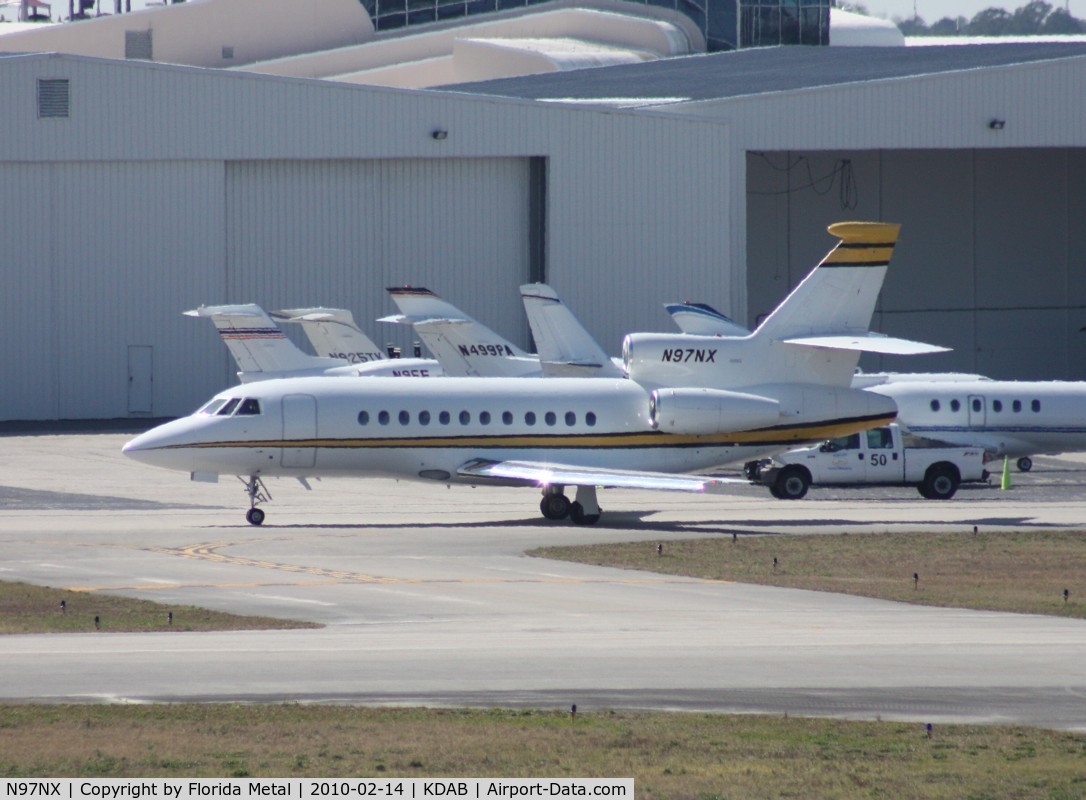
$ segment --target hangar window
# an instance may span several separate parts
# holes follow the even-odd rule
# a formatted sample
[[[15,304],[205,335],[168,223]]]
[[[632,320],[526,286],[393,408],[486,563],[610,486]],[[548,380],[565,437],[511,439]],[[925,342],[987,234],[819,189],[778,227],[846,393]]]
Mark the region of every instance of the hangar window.
[[[259,415],[261,412],[260,404],[258,400],[254,398],[245,398],[242,402],[237,412],[237,415]]]
[[[482,411],[479,415],[479,420],[480,424],[485,425],[489,425],[491,420],[491,416],[490,412],[486,411]]]
[[[405,410],[401,410],[398,415],[398,420],[401,425],[408,425],[410,422],[410,414]]]
[[[465,410],[462,410],[459,415],[459,421],[461,425],[468,425],[471,420],[471,416],[469,412]]]
[[[390,420],[390,416],[388,411],[383,410],[378,413],[378,420],[379,424],[384,425],[388,425]]]
[[[556,413],[549,411],[545,415],[545,421],[547,426],[554,426],[557,420]]]
[[[960,402],[956,399],[952,399],[950,405],[952,412],[957,412],[960,410],[961,406]]]
[[[444,425],[448,425],[451,419],[450,415],[448,411],[441,411],[439,415],[439,420],[440,424]]]
[[[217,413],[218,416],[228,416],[232,414],[240,402],[240,398],[231,398]]]
[[[524,418],[525,424],[529,426],[534,426],[536,422],[536,416],[534,412],[529,411],[525,413]]]
[[[1031,410],[1036,413],[1041,411],[1041,402],[1037,399],[1031,400]]]
[[[359,412],[358,417],[358,423],[363,426],[368,425],[369,421],[369,412],[364,410]]]
[[[1014,400],[1012,404],[1012,409],[1014,413],[1019,413],[1022,409],[1022,404],[1020,400]]]
[[[420,411],[417,418],[420,425],[425,426],[429,425],[431,420],[431,416],[430,411]]]
[[[502,415],[502,420],[503,424],[508,425],[512,425],[514,420],[513,414],[509,411],[505,411]]]
[[[565,424],[570,427],[576,426],[576,414],[570,410],[565,413]]]
[[[586,424],[590,427],[594,427],[596,424],[596,416],[594,412],[588,412],[585,416],[585,420]]]
[[[930,401],[930,407],[933,412],[938,412],[940,409],[940,402],[937,398]]]
[[[1003,408],[1002,401],[998,400],[993,400],[992,405],[992,410],[997,413],[1002,412]]]

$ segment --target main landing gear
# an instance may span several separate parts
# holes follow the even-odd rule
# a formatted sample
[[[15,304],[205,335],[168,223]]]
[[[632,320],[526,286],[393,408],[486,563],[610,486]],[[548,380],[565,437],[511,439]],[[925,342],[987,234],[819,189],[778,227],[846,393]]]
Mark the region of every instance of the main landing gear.
[[[238,476],[245,486],[250,502],[250,508],[246,513],[246,519],[251,525],[258,526],[265,521],[265,512],[256,506],[270,500],[271,496],[259,476],[251,476],[247,479]]]
[[[549,520],[561,520],[568,517],[574,524],[585,525],[592,525],[599,521],[601,514],[601,510],[597,501],[595,486],[577,486],[576,499],[571,503],[564,493],[564,486],[551,486],[544,487],[540,508],[542,515]]]

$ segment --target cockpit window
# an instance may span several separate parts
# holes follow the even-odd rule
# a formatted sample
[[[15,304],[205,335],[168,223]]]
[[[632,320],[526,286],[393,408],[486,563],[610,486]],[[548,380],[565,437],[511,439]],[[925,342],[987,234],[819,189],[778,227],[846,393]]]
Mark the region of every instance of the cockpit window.
[[[237,411],[237,415],[259,415],[261,412],[259,400],[252,398],[245,398],[241,403]]]
[[[216,413],[220,416],[230,416],[234,411],[241,401],[240,398],[232,398],[221,408]]]
[[[198,414],[213,415],[226,403],[226,398],[213,398],[197,411]]]

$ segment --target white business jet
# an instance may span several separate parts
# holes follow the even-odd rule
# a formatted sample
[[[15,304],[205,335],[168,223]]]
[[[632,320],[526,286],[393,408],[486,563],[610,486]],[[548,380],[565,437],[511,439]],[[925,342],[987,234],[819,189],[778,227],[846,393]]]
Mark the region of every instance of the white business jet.
[[[157,427],[127,442],[124,453],[143,463],[189,472],[194,479],[215,480],[222,473],[243,476],[250,500],[249,523],[262,524],[265,476],[313,477],[343,475],[374,475],[447,483],[535,486],[544,492],[540,507],[544,517],[591,525],[600,518],[597,486],[700,492],[719,490],[726,479],[687,474],[888,423],[897,415],[892,399],[849,387],[860,351],[930,352],[918,343],[869,336],[867,330],[900,227],[884,223],[838,223],[828,230],[841,241],[752,335],[729,339],[683,335],[632,334],[623,343],[629,379],[521,378],[368,379],[363,382],[299,377],[245,385],[222,391],[192,415]],[[574,502],[565,497],[565,487],[577,487]]]
[[[1016,459],[1019,470],[1026,471],[1032,468],[1032,456],[1086,450],[1086,382],[1048,381],[1007,381],[978,378],[969,380],[896,381],[868,389],[894,400],[898,405],[901,422],[915,435],[962,445],[982,447],[991,454]]]
[[[402,358],[393,352],[384,353],[356,324],[350,310],[331,308],[314,307],[269,311],[269,316],[281,322],[300,324],[316,353],[329,357],[343,359],[353,365],[366,365],[358,374],[370,376],[377,374],[399,377],[436,377],[444,374],[441,364],[434,359],[422,358],[418,342],[412,358]],[[375,362],[385,362],[379,365]]]
[[[402,377],[428,377],[435,363],[425,359],[387,359],[362,363],[352,363],[346,358],[309,355],[297,347],[283,332],[260,306],[253,304],[203,306],[183,313],[188,316],[210,318],[239,368],[238,378],[243,383],[291,377],[316,376],[339,377],[381,376]]]

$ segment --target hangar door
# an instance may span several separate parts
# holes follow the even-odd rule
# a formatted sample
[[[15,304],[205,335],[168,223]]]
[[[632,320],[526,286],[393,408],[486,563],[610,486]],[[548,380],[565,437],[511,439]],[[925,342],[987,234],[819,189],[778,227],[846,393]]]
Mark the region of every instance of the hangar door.
[[[532,222],[530,158],[492,159],[413,159],[229,162],[226,169],[227,227],[226,283],[229,302],[257,302],[271,309],[322,306],[350,309],[360,327],[380,345],[391,342],[409,351],[413,338],[408,327],[376,323],[374,319],[397,312],[386,293],[386,287],[407,285],[428,287],[517,344],[526,345],[527,329],[517,288],[531,277],[530,245],[543,221]]]

